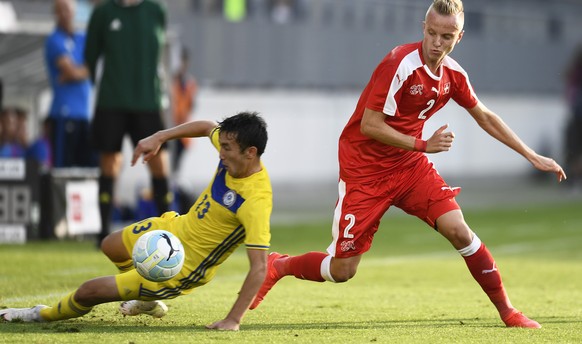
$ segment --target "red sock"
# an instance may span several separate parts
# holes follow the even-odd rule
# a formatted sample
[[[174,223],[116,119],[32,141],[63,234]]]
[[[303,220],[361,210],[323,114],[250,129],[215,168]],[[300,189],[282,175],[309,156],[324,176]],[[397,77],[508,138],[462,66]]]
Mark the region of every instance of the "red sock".
[[[321,275],[321,264],[323,260],[328,254],[320,252],[310,252],[299,256],[293,256],[276,260],[273,264],[278,273],[282,276],[293,275],[299,279],[321,282],[326,281]]]
[[[501,277],[494,260],[492,256],[484,244],[482,244],[480,248],[472,256],[463,257],[472,275],[488,296],[499,312],[502,318],[504,318],[512,312],[513,308],[504,288]]]

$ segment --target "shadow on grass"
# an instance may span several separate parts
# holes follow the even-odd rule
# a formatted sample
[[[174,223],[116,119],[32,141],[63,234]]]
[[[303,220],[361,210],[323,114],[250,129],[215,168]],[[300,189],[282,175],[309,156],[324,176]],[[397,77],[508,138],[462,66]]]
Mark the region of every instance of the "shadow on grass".
[[[419,319],[357,322],[349,321],[306,323],[250,324],[242,324],[241,331],[247,332],[254,331],[258,332],[279,331],[332,330],[386,330],[405,327],[418,329],[427,328],[457,328],[461,327],[480,328],[505,328],[499,319],[493,318],[460,319],[456,318],[449,318],[445,319]],[[105,334],[128,333],[171,333],[175,335],[183,334],[190,334],[194,332],[210,332],[202,324],[182,325],[170,325],[166,322],[160,321],[159,325],[150,321],[145,321],[139,324],[133,323],[122,325],[117,322],[99,321],[86,321],[80,322],[74,320],[50,323],[24,323],[20,322],[0,323],[0,332],[4,334],[45,333],[96,333]],[[575,317],[549,317],[537,319],[543,324],[581,324],[580,318]]]

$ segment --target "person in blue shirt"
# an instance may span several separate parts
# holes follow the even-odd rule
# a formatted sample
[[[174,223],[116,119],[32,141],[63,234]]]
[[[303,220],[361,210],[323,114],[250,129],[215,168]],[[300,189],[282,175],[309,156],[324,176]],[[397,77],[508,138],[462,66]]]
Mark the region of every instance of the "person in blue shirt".
[[[89,136],[91,83],[89,77],[89,72],[84,63],[83,55],[85,44],[85,34],[75,30],[74,21],[76,4],[75,0],[54,0],[54,12],[56,23],[56,28],[47,38],[45,44],[45,60],[53,96],[48,116],[48,134],[52,149],[53,167],[95,167],[97,163],[97,155],[90,145]]]
[[[30,142],[26,144],[26,150],[25,155],[26,159],[37,161],[41,173],[47,173],[52,167],[52,155],[50,142],[47,136],[48,134],[48,118],[46,118],[41,122],[39,135]],[[23,108],[17,108],[16,110],[19,115],[20,120],[24,129],[22,130],[26,130],[26,125],[28,114]],[[25,137],[26,139],[26,132],[24,132]]]
[[[19,115],[15,107],[5,107],[0,112],[0,126],[1,130],[0,139],[0,158],[24,158],[26,155],[26,146],[24,142],[22,142],[22,136],[20,132],[21,128]]]
[[[27,129],[28,113],[24,108],[16,106],[9,106],[4,108],[0,112],[0,127],[2,128],[0,136],[0,158],[20,158],[33,160],[37,162],[42,172],[49,170],[52,165],[52,161],[50,148],[50,144],[45,136],[44,126],[40,136],[29,143]]]

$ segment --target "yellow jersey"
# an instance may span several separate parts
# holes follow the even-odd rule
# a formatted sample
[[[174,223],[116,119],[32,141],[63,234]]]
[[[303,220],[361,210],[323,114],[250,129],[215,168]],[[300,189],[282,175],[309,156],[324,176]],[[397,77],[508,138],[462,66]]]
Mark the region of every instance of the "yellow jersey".
[[[270,244],[270,217],[272,210],[272,189],[268,173],[263,164],[261,171],[245,178],[232,178],[220,162],[213,179],[200,195],[187,214],[169,220],[167,228],[178,236],[183,244],[186,258],[182,272],[171,280],[163,283],[164,288],[140,288],[140,296],[148,296],[154,298],[171,298],[211,281],[216,272],[216,268],[228,258],[237,247],[244,243],[247,249],[269,250]],[[211,136],[211,140],[216,149],[220,149],[218,140],[219,130],[214,130]]]

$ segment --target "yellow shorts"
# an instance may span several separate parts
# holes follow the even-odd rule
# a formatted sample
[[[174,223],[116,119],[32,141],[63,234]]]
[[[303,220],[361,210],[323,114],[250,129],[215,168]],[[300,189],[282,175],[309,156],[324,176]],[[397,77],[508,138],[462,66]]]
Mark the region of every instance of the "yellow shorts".
[[[200,267],[205,258],[189,249],[187,245],[183,245],[185,252],[185,260],[184,265],[180,273],[173,278],[163,282],[156,282],[150,281],[141,276],[135,269],[119,274],[115,276],[117,287],[122,300],[150,300],[169,299],[188,294],[192,292],[193,288],[200,286],[208,282],[214,275],[216,269],[204,270],[200,276]],[[124,244],[130,255],[136,242],[140,236],[151,230],[163,229],[175,234],[178,227],[182,225],[183,217],[175,212],[166,212],[160,217],[155,217],[149,218],[125,227],[122,231],[122,239]]]

